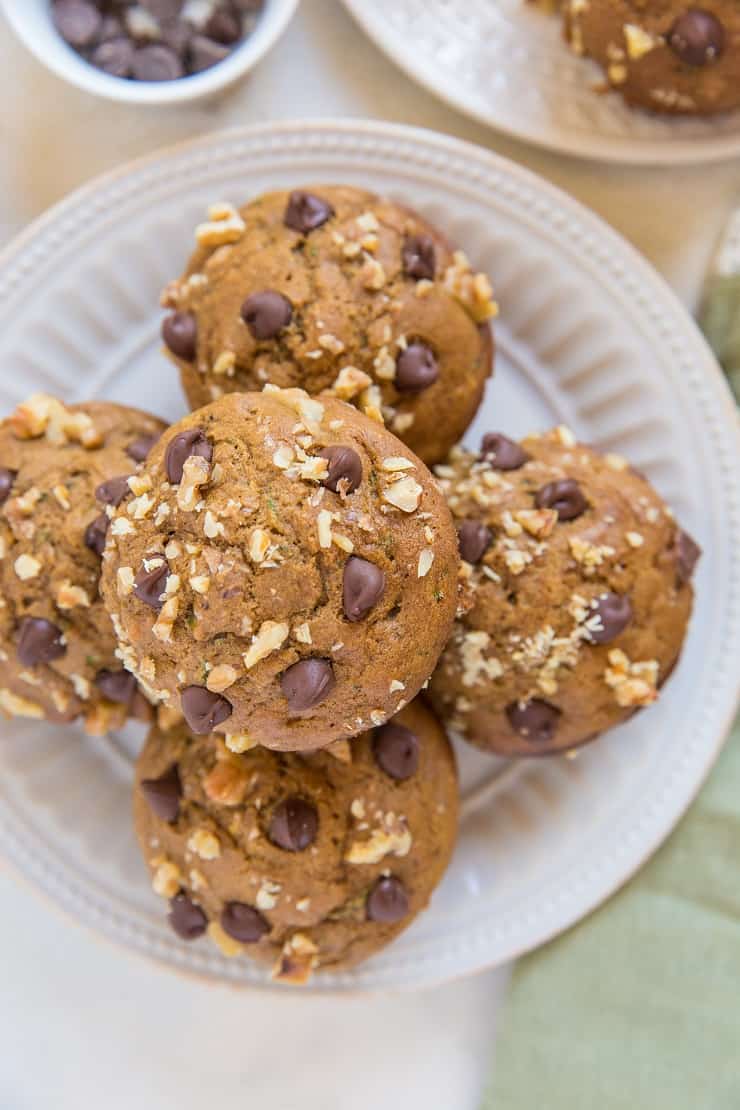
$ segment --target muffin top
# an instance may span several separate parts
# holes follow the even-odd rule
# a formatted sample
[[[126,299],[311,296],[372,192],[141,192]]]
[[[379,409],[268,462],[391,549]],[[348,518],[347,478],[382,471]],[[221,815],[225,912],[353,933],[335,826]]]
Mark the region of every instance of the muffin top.
[[[740,105],[740,6],[736,0],[703,0],[700,6],[680,0],[566,0],[563,7],[567,40],[575,52],[592,57],[603,66],[608,82],[631,103],[656,111],[677,114],[709,114],[727,111]]]
[[[127,477],[136,473],[148,451],[165,428],[159,420],[136,410],[104,401],[68,406],[40,393],[30,398],[0,425],[0,705],[8,714],[67,721],[83,714],[88,731],[99,733],[122,721],[129,711],[144,712],[147,701],[137,694],[136,682],[116,657],[116,636],[97,589],[110,509],[128,490]]]
[[[272,965],[275,979],[304,983],[315,969],[352,967],[386,945],[423,909],[447,866],[455,840],[458,802],[456,772],[451,747],[432,714],[415,701],[390,723],[349,743],[336,756],[324,751],[307,756],[271,752],[260,747],[237,755],[217,736],[193,737],[183,727],[167,734],[153,729],[138,762],[134,804],[136,832],[157,893],[170,900],[169,922],[178,935],[191,941],[206,932],[227,955],[245,954]]]
[[[457,526],[469,607],[458,622],[432,681],[432,701],[472,743],[504,755],[527,755],[566,750],[590,739],[657,698],[658,689],[678,659],[692,605],[691,572],[700,552],[647,481],[618,455],[601,453],[576,442],[569,430],[560,428],[541,436],[531,436],[518,443],[496,433],[484,437],[480,455],[456,450],[446,465],[436,468]]]
[[[230,391],[260,390],[267,382],[283,387],[300,387],[315,395],[327,389],[370,415],[378,416],[426,462],[440,460],[462,435],[476,411],[492,361],[493,348],[488,320],[496,311],[487,277],[473,273],[463,253],[454,251],[440,233],[413,211],[360,189],[344,186],[319,186],[314,189],[269,193],[236,210],[225,204],[211,208],[208,220],[196,229],[197,248],[183,277],[166,287],[162,304],[174,310],[163,322],[163,339],[180,368],[190,406],[197,408]]]
[[[427,468],[387,430],[336,398],[311,399],[305,392],[268,387],[262,394],[230,394],[172,426],[152,453],[135,492],[115,510],[104,560],[103,593],[113,614],[123,657],[153,698],[181,708],[192,731],[241,734],[277,750],[315,749],[385,721],[414,695],[431,674],[452,625],[458,597],[456,538],[449,511]]]

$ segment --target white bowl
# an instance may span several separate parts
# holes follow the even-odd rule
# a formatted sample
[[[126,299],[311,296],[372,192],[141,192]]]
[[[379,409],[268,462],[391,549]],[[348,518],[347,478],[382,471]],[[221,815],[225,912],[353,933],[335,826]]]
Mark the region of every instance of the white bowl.
[[[271,48],[286,28],[298,5],[298,0],[267,0],[254,30],[224,61],[199,74],[164,82],[135,81],[111,76],[97,69],[74,51],[60,36],[52,22],[50,0],[0,0],[0,8],[14,31],[38,60],[63,79],[89,92],[110,99],[132,103],[163,104],[180,103],[206,97],[220,91],[245,75]]]

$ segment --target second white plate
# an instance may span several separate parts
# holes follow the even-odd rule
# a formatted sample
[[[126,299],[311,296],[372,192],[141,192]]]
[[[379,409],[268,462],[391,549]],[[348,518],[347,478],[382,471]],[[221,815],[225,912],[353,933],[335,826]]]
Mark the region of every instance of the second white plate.
[[[371,0],[343,0],[347,7],[374,42],[414,79],[464,113],[513,136],[561,152],[602,161],[658,165],[687,164],[729,159],[740,155],[740,110],[714,119],[666,118],[629,108],[615,91],[607,94],[594,91],[605,83],[598,66],[573,54],[562,39],[561,20],[522,0]]]
[[[160,351],[158,295],[165,282],[180,271],[205,206],[222,198],[237,204],[269,188],[332,181],[363,185],[416,207],[466,247],[476,266],[492,274],[501,308],[496,373],[468,439],[475,445],[486,428],[517,434],[565,421],[586,441],[624,454],[649,475],[705,549],[696,581],[697,603],[683,659],[659,703],[577,756],[510,766],[460,747],[465,805],[458,852],[430,908],[393,946],[352,973],[319,976],[311,988],[338,991],[421,987],[501,962],[544,941],[592,909],[641,865],[685,810],[718,752],[733,711],[740,632],[740,569],[730,556],[740,548],[740,511],[734,407],[712,356],[687,314],[661,280],[615,233],[562,193],[511,163],[453,139],[385,124],[304,122],[224,133],[158,155],[94,182],[51,211],[0,257],[0,413],[34,390],[52,391],[70,400],[99,395],[151,409],[172,420],[185,411],[177,375]],[[170,932],[135,845],[130,816],[133,757],[142,737],[134,725],[125,736],[86,739],[76,727],[57,729],[35,722],[0,722],[0,850],[23,876],[82,923],[170,967],[238,985],[268,985],[264,972],[244,959],[227,960],[204,939],[188,945]]]

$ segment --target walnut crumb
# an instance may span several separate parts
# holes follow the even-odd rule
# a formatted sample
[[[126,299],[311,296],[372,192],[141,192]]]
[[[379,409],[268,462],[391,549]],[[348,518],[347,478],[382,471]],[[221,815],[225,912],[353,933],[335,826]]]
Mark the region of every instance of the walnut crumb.
[[[221,846],[218,837],[212,832],[203,828],[199,828],[192,832],[187,842],[187,847],[189,851],[195,854],[200,858],[206,861],[210,861],[219,858],[221,854]]]

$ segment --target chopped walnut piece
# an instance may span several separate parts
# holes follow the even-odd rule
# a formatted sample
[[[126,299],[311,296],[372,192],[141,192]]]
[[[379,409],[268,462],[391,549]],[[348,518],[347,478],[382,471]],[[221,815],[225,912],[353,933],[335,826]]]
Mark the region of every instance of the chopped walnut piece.
[[[14,569],[17,576],[21,581],[27,581],[36,577],[40,574],[42,567],[41,561],[27,554],[22,554],[16,558],[14,565]]]
[[[420,553],[418,561],[417,574],[419,578],[425,577],[428,573],[432,566],[434,561],[435,555],[434,551],[430,548],[424,548]]]
[[[387,456],[382,463],[382,470],[392,472],[404,471],[410,469],[416,469],[415,463],[404,456]]]
[[[296,933],[284,944],[281,954],[272,971],[272,978],[278,981],[287,982],[297,985],[302,985],[308,982],[318,961],[318,949],[314,943],[302,933]]]
[[[317,517],[317,527],[319,546],[323,549],[329,549],[332,544],[332,528],[333,514],[328,510],[320,510]]]
[[[388,813],[384,825],[372,831],[369,839],[356,842],[350,846],[344,857],[345,861],[351,864],[376,864],[389,855],[400,857],[406,856],[411,849],[412,841],[411,834],[404,820]]]
[[[615,549],[607,545],[595,545],[580,537],[571,536],[568,541],[571,553],[576,561],[582,566],[586,575],[591,574],[598,567],[602,565],[605,559],[615,554]]]
[[[220,353],[213,364],[213,374],[217,376],[222,376],[233,377],[236,364],[236,356],[234,352],[225,350]]]
[[[241,238],[246,228],[245,224],[237,210],[230,204],[223,202],[210,206],[207,210],[207,221],[198,225],[195,230],[195,237],[198,245],[208,247],[214,247],[235,242]]]
[[[198,828],[192,832],[187,842],[187,847],[189,851],[195,854],[204,860],[209,861],[219,858],[221,854],[221,846],[218,838],[212,831],[202,828]]]
[[[207,689],[213,692],[221,693],[232,686],[237,681],[238,675],[234,667],[228,664],[219,664],[211,669],[208,674],[206,682]]]
[[[245,733],[224,734],[224,742],[227,749],[236,754],[241,754],[247,751],[251,750],[259,745],[259,741]]]
[[[551,534],[558,519],[556,510],[544,508],[542,509],[525,509],[517,511],[514,515],[517,522],[531,535],[538,539],[544,539]]]
[[[473,274],[468,258],[463,251],[457,250],[453,256],[453,263],[444,271],[443,284],[445,288],[466,310],[476,323],[483,323],[498,314],[498,307],[493,299],[493,292],[488,276],[482,273]]]
[[[383,492],[383,500],[404,512],[409,513],[414,512],[418,507],[423,488],[411,476],[407,476],[386,487]]]
[[[370,256],[366,256],[360,275],[363,286],[367,289],[374,291],[378,291],[385,286],[387,279],[386,273],[384,268],[380,262]]]
[[[284,389],[269,383],[264,386],[263,392],[271,396],[297,413],[307,431],[312,435],[319,434],[325,410],[321,402],[307,394],[303,389],[291,388]]]
[[[263,623],[253,638],[249,649],[243,656],[245,668],[250,669],[273,652],[280,649],[289,635],[290,629],[287,623],[267,620]]]
[[[56,598],[56,605],[62,610],[70,610],[77,607],[88,608],[91,603],[90,598],[86,590],[78,586],[74,586],[69,580],[65,580],[58,588]]]
[[[37,704],[25,698],[19,696],[7,689],[0,689],[0,711],[12,717],[20,717],[32,719],[43,719],[45,715],[43,708]]]
[[[372,382],[370,376],[363,371],[353,366],[345,366],[340,371],[331,388],[333,393],[342,400],[350,400],[367,388]]]
[[[496,657],[487,658],[485,653],[490,643],[490,637],[488,633],[482,630],[465,632],[459,647],[459,651],[462,667],[462,682],[464,686],[471,687],[484,680],[493,680],[500,677],[504,673],[504,669],[500,661]]]
[[[609,665],[604,672],[604,679],[607,685],[614,690],[617,703],[621,708],[645,707],[658,699],[657,682],[659,671],[659,662],[655,660],[632,662],[621,649],[612,649],[608,656]]]
[[[160,858],[153,862],[156,869],[152,879],[152,887],[155,893],[162,897],[170,899],[177,894],[181,886],[182,874],[177,864],[165,858]]]
[[[246,770],[236,761],[222,760],[217,762],[203,780],[203,788],[207,796],[215,803],[227,806],[236,806],[242,802],[249,782],[249,776]]]
[[[87,449],[98,447],[102,444],[102,436],[95,428],[89,415],[82,412],[71,412],[60,402],[49,395],[38,393],[19,405],[8,419],[12,431],[18,438],[27,439],[37,438],[44,435],[49,442],[55,444],[64,444],[70,442],[77,442]]]
[[[182,477],[177,492],[177,505],[183,511],[190,512],[195,511],[200,495],[200,488],[208,482],[210,477],[210,463],[201,456],[191,455],[184,461]]]

